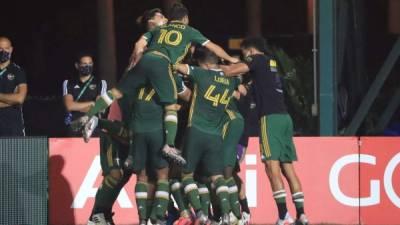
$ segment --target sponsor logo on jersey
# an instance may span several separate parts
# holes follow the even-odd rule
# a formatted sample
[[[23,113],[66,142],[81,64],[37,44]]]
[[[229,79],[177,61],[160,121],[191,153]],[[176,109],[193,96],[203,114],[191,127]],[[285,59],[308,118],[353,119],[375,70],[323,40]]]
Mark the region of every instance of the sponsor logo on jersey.
[[[75,89],[79,89],[81,87],[79,85],[75,85],[74,88]]]
[[[10,72],[7,76],[8,80],[9,80],[11,81],[15,79],[15,75],[11,73]]]
[[[98,86],[96,84],[92,84],[88,86],[90,87],[89,88],[92,90],[93,90]]]

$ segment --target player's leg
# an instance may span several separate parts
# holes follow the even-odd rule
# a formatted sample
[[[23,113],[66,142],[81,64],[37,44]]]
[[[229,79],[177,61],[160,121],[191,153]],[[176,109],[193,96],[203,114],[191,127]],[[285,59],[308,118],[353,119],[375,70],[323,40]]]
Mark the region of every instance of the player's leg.
[[[147,209],[148,199],[148,178],[146,168],[147,151],[146,136],[141,133],[134,133],[133,138],[134,142],[130,146],[130,150],[128,158],[130,160],[132,160],[132,170],[137,176],[137,181],[135,187],[135,194],[138,212],[140,223],[146,222],[148,218],[149,213]]]
[[[163,157],[161,152],[164,142],[164,137],[163,130],[159,130],[155,131],[146,133],[146,141],[149,151],[149,157],[152,166],[156,173],[157,180],[155,196],[154,205],[152,212],[154,211],[157,221],[164,221],[166,212],[168,207],[170,190],[169,187],[169,164]]]
[[[146,77],[149,79],[159,98],[161,103],[164,105],[164,116],[165,142],[166,144],[163,150],[167,157],[169,157],[175,160],[179,163],[183,164],[185,163],[184,159],[180,156],[179,152],[175,148],[175,138],[177,133],[178,123],[177,111],[178,111],[180,107],[177,103],[177,88],[172,70],[172,67],[167,60],[160,56],[150,53],[145,55],[146,59],[151,63],[147,67],[148,72],[146,73]]]
[[[108,135],[102,134],[100,139],[101,143],[100,148],[100,159],[103,172],[103,179],[101,187],[98,190],[96,194],[94,207],[92,213],[91,219],[100,221],[99,224],[104,223],[106,215],[111,214],[111,209],[121,189],[120,187],[122,180],[123,175],[121,171],[121,165],[119,164],[119,160],[117,152],[118,150],[118,144],[114,141]]]
[[[296,173],[292,161],[297,161],[297,156],[295,147],[293,141],[293,126],[291,116],[287,115],[280,116],[281,124],[286,124],[286,131],[284,135],[282,135],[282,139],[286,145],[284,146],[286,147],[284,153],[281,158],[282,163],[281,164],[282,171],[290,187],[293,202],[296,208],[296,223],[301,225],[308,224],[308,220],[305,214],[304,209],[304,194],[302,190],[301,182]]]
[[[188,199],[188,201],[194,210],[197,218],[195,222],[199,222],[204,225],[208,219],[202,209],[200,200],[198,187],[194,179],[194,172],[199,162],[203,153],[204,147],[201,142],[204,140],[201,132],[194,128],[188,128],[186,134],[183,146],[183,155],[187,163],[183,166],[182,177],[182,181],[184,192]]]
[[[279,217],[277,224],[283,224],[285,220],[293,222],[288,213],[286,202],[286,193],[281,175],[280,160],[281,154],[284,148],[280,142],[279,136],[283,133],[285,128],[279,127],[279,122],[273,116],[269,115],[270,116],[263,116],[260,120],[260,146],[263,160],[265,165],[265,169],[270,182],[271,188],[273,193],[273,197],[276,203],[278,209]]]
[[[237,146],[239,142],[243,132],[244,128],[244,120],[240,117],[233,115],[234,116],[229,115],[231,119],[224,127],[223,138],[223,143],[222,148],[224,156],[223,155],[224,163],[224,177],[226,182],[229,189],[229,199],[232,210],[232,212],[236,218],[232,218],[231,221],[233,223],[241,218],[241,213],[239,201],[238,188],[236,183],[232,175],[235,164],[236,166],[237,159],[236,155],[237,151]]]
[[[231,211],[231,206],[229,200],[229,189],[224,178],[223,173],[224,162],[220,160],[223,156],[222,145],[222,138],[218,135],[207,135],[207,139],[208,141],[207,146],[207,150],[202,160],[202,164],[208,166],[204,169],[206,174],[210,176],[212,182],[215,187],[216,196],[217,196],[221,210],[222,215],[221,224],[230,224],[229,212]]]
[[[241,207],[242,213],[242,217],[239,222],[239,225],[249,225],[250,223],[250,210],[249,208],[245,190],[245,187],[243,182],[239,175],[240,169],[239,165],[237,165],[234,173],[233,176],[235,180],[239,190],[239,202]]]

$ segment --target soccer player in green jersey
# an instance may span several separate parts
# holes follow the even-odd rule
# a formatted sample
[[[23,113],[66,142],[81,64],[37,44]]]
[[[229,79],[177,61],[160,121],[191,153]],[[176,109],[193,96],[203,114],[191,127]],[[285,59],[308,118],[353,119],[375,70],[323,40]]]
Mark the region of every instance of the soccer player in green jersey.
[[[261,37],[248,37],[241,44],[242,52],[245,57],[245,62],[232,65],[225,67],[224,70],[228,76],[249,73],[253,80],[254,91],[257,109],[260,122],[260,149],[265,167],[271,186],[278,210],[279,216],[276,224],[281,225],[294,222],[287,211],[286,200],[286,194],[282,177],[282,173],[289,184],[292,195],[292,199],[296,209],[296,224],[301,225],[308,225],[308,220],[304,211],[304,196],[299,178],[298,178],[294,168],[292,162],[297,160],[296,150],[293,141],[293,125],[292,120],[286,109],[282,87],[280,80],[277,74],[277,61],[272,57],[265,54],[266,50],[266,41]]]
[[[239,61],[228,55],[223,49],[206,38],[197,30],[189,26],[188,10],[181,3],[176,3],[171,8],[168,17],[169,23],[146,33],[136,42],[133,57],[133,67],[117,86],[99,98],[89,112],[85,116],[75,123],[79,126],[86,124],[89,119],[98,112],[106,108],[115,100],[130,92],[137,93],[138,89],[148,82],[151,83],[164,107],[164,126],[166,138],[166,143],[163,149],[164,154],[180,163],[184,164],[185,162],[174,146],[175,139],[177,128],[177,111],[180,107],[177,104],[177,92],[172,73],[172,65],[178,63],[183,59],[192,43],[200,44],[214,52],[217,56],[234,63]]]
[[[229,214],[230,210],[229,195],[229,189],[226,184],[223,174],[223,164],[220,159],[223,157],[222,146],[222,132],[224,125],[224,120],[225,110],[230,100],[232,95],[238,84],[233,79],[225,77],[223,72],[219,68],[217,63],[219,59],[214,53],[203,47],[196,48],[195,55],[199,63],[200,67],[181,65],[176,66],[177,70],[182,73],[187,75],[194,84],[194,86],[187,130],[183,148],[183,155],[188,163],[183,167],[182,182],[184,187],[184,191],[196,213],[196,223],[205,224],[208,220],[202,207],[199,196],[199,189],[194,180],[193,175],[196,169],[201,166],[202,170],[211,180],[215,187],[222,213],[222,224],[229,224]]]

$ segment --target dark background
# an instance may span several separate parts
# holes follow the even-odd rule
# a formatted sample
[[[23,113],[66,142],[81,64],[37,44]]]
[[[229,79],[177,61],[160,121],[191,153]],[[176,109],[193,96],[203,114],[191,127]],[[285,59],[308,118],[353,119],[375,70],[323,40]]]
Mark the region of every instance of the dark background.
[[[63,79],[71,78],[74,74],[73,63],[78,52],[87,51],[97,54],[97,0],[70,0],[66,1],[44,0],[28,1],[20,0],[1,2],[0,25],[0,34],[11,38],[14,47],[13,60],[27,71],[30,98],[34,99],[39,97],[61,101]],[[271,45],[281,47],[291,56],[302,56],[308,58],[312,58],[312,34],[307,32],[307,0],[264,0],[262,5],[263,9],[263,35],[267,37]],[[183,2],[188,8],[190,12],[190,23],[206,36],[225,47],[229,38],[234,37],[244,37],[247,30],[245,4],[244,0],[192,0]],[[366,70],[365,79],[368,87],[385,59],[395,40],[395,35],[388,33],[387,1],[366,0],[363,9],[365,13],[365,32]],[[135,23],[136,18],[146,9],[163,6],[163,1],[157,0],[146,1],[142,0],[115,0],[114,5],[116,48],[119,75],[126,65],[134,42],[141,33]],[[44,111],[54,107],[41,103],[41,113],[24,112],[28,125],[39,116],[50,117],[59,122],[60,120],[54,117],[53,113]],[[49,134],[49,129],[35,124],[31,134]],[[51,132],[50,136],[63,135],[59,132]],[[30,107],[28,98],[25,109]],[[399,82],[399,78],[394,78],[394,82]],[[57,112],[63,110],[58,107]]]

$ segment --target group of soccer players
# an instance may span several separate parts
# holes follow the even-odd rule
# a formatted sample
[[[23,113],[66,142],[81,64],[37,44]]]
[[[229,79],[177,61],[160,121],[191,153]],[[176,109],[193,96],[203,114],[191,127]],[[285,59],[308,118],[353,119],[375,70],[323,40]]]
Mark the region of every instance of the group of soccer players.
[[[96,195],[95,204],[87,224],[112,225],[112,207],[121,189],[134,172],[137,178],[135,193],[140,224],[166,224],[168,214],[178,211],[179,217],[173,224],[180,225],[221,223],[225,224],[250,224],[250,213],[245,196],[239,194],[243,186],[237,175],[237,146],[243,133],[244,121],[238,110],[236,103],[249,88],[253,88],[260,120],[260,143],[262,156],[278,208],[279,218],[276,224],[308,224],[303,205],[304,199],[300,184],[291,162],[297,159],[292,139],[293,125],[284,105],[282,90],[276,77],[277,65],[274,59],[264,54],[265,44],[263,38],[248,38],[242,44],[245,61],[241,62],[227,54],[223,49],[206,38],[197,30],[189,26],[188,11],[184,5],[176,3],[170,9],[167,15],[168,21],[159,9],[147,10],[138,22],[148,30],[135,44],[130,64],[118,85],[99,98],[87,114],[72,123],[74,128],[81,131],[86,142],[97,125],[102,129],[101,144],[101,164],[103,171],[103,182]],[[188,117],[182,146],[176,138],[178,127],[178,112],[182,106],[178,104],[178,98],[190,103],[189,115],[179,114],[180,123],[185,120],[181,117]],[[118,104],[121,111],[121,121],[103,120],[96,117],[97,113],[113,104]],[[286,195],[280,173],[288,180],[297,212],[296,220],[292,219],[286,208]],[[242,84],[238,75],[250,74],[251,82]],[[230,65],[223,66],[219,64],[221,60]],[[184,61],[188,54],[192,60]]]

